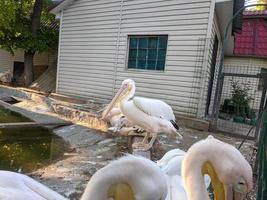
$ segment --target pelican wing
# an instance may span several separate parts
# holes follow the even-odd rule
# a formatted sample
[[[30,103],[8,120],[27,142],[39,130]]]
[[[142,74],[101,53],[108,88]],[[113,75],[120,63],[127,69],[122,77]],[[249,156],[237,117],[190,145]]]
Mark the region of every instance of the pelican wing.
[[[172,108],[167,104],[164,102],[160,100],[146,98],[140,97],[134,97],[133,100],[133,102],[137,108],[141,110],[147,114],[151,116],[162,118],[163,118],[170,121],[171,120],[175,121],[175,116],[174,116]]]
[[[0,170],[0,199],[7,200],[61,200],[68,200],[44,185],[25,175],[13,172],[5,171]]]
[[[24,182],[27,187],[34,193],[37,194],[43,198],[47,200],[67,200],[67,199],[54,191],[46,186],[40,183],[29,177],[25,176],[25,178]]]

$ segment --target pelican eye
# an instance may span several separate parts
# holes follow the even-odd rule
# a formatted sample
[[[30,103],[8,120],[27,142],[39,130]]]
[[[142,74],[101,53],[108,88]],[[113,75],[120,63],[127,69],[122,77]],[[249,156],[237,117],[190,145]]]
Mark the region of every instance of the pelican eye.
[[[234,184],[234,189],[235,191],[243,194],[247,193],[248,189],[247,185],[243,177],[239,177],[241,178],[235,183],[237,184]]]

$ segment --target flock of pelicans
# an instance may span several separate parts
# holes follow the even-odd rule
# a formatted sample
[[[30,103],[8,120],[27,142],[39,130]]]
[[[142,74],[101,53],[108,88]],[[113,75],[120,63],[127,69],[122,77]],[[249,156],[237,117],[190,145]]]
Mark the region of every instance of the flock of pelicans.
[[[80,200],[192,200],[209,200],[210,198],[207,189],[211,183],[214,195],[216,200],[240,200],[244,198],[247,192],[253,188],[252,170],[250,165],[238,150],[232,146],[216,139],[212,136],[208,136],[207,138],[198,142],[191,146],[187,152],[177,149],[172,150],[166,153],[159,161],[155,162],[139,156],[127,155],[112,162],[95,173],[91,178]],[[175,118],[171,108],[167,104],[162,101],[137,97],[133,98],[135,91],[135,85],[132,80],[128,79],[122,82],[121,88],[103,113],[103,118],[107,117],[115,106],[120,115],[118,119],[122,119],[128,123],[127,131],[131,131],[141,129],[145,131],[145,140],[136,146],[145,150],[151,147],[158,133],[163,132],[169,134],[179,134],[179,128],[175,122]],[[0,171],[0,200],[67,200],[62,196],[29,177],[19,173],[4,171]],[[149,135],[153,136],[151,140],[147,145]]]

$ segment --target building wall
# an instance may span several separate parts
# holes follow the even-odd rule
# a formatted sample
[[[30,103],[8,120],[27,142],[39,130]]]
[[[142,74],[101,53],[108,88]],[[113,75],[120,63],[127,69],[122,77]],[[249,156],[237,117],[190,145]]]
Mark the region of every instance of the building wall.
[[[34,65],[48,65],[48,61],[49,53],[42,53],[40,54],[36,53],[34,57]],[[24,62],[24,52],[20,50],[19,50],[15,52],[13,60],[16,61],[20,62]]]
[[[13,65],[15,61],[20,62],[24,62],[24,52],[19,50],[17,52],[16,50],[13,57],[9,52],[0,49],[0,74],[1,72],[5,72],[8,70],[13,71]],[[57,53],[55,52],[51,52],[53,53],[46,53],[36,54],[34,57],[34,65],[47,65],[49,66],[55,63],[55,60],[57,56]]]
[[[227,73],[253,74],[254,75],[260,73],[262,68],[267,70],[267,59],[262,58],[242,57],[235,56],[231,57],[227,57],[225,58],[224,67],[224,72]],[[250,105],[252,108],[257,110],[259,108],[262,92],[260,88],[259,90],[259,79],[257,78],[234,78],[235,81],[239,81],[240,86],[244,87],[242,86],[245,84],[249,84],[250,86],[249,94],[253,99]],[[222,94],[221,103],[222,105],[223,103],[225,98],[231,98],[232,92],[231,93],[232,90],[230,81],[233,77],[225,77]]]
[[[137,87],[137,95],[160,99],[164,100],[172,106],[176,113],[194,116],[196,116],[200,90],[201,72],[209,18],[210,0],[172,0],[168,1],[162,0],[101,0],[95,1],[77,0],[65,10],[61,16],[61,30],[60,39],[58,79],[57,92],[62,94],[100,100],[106,102],[110,100],[124,79],[131,78],[135,80]],[[168,42],[165,71],[127,70],[128,39],[128,35],[136,35],[151,35],[168,34]]]
[[[207,104],[207,98],[211,75],[211,67],[212,61],[213,49],[216,35],[218,39],[218,48],[216,62],[214,77],[212,88],[211,98],[210,105],[208,109],[208,114],[211,114],[214,101],[214,96],[217,82],[218,74],[219,62],[220,62],[222,46],[222,41],[220,31],[218,26],[218,22],[217,18],[216,13],[214,13],[212,25],[211,34],[207,41],[208,43],[208,48],[207,63],[207,67],[204,72],[203,76],[205,81],[204,84],[204,91],[202,97],[201,95],[202,100],[200,105],[199,108],[200,109],[199,113],[199,117],[204,118],[202,117],[206,117],[205,112]]]
[[[95,1],[80,0],[76,1],[64,11],[64,13],[61,19],[61,26],[59,54],[58,63],[59,67],[58,69],[57,92],[69,95],[89,98],[102,99],[109,99],[113,96],[114,74],[114,70],[116,59],[116,54],[118,31],[120,16],[121,0],[101,0]]]
[[[0,48],[0,73],[3,73],[7,71],[7,70],[11,70],[11,66],[13,66],[13,59],[11,54],[4,50],[1,50]]]

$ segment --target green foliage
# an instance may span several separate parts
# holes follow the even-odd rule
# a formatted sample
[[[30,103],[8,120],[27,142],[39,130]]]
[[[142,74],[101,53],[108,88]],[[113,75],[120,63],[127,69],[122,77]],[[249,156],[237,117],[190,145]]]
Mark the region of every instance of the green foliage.
[[[241,85],[238,80],[236,81],[232,79],[230,81],[232,89],[232,97],[229,99],[225,99],[222,108],[220,118],[222,118],[228,120],[232,118],[233,117],[234,122],[245,123],[253,123],[252,120],[257,117],[256,116],[255,112],[251,109],[249,104],[253,99],[249,93],[251,89],[250,84],[249,82],[245,84]],[[247,119],[252,119],[247,121],[246,122]]]
[[[243,84],[243,87],[240,85],[238,80],[236,81],[235,82],[232,78],[230,81],[232,89],[232,97],[231,99],[232,101],[236,106],[245,107],[249,106],[249,104],[253,99],[249,93],[250,89],[250,83]]]
[[[16,49],[22,49],[26,51],[33,52],[42,52],[47,50],[56,48],[58,39],[58,31],[50,27],[55,21],[55,16],[47,12],[48,7],[53,2],[50,0],[44,0],[44,4],[42,13],[41,18],[41,27],[36,38],[32,37],[31,26],[31,17],[35,1],[36,0],[1,0],[0,3],[0,48],[6,49],[8,51],[13,54]]]

